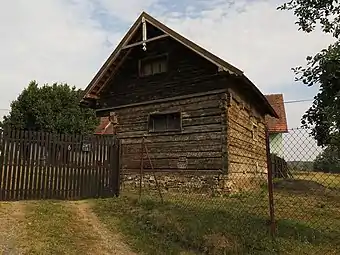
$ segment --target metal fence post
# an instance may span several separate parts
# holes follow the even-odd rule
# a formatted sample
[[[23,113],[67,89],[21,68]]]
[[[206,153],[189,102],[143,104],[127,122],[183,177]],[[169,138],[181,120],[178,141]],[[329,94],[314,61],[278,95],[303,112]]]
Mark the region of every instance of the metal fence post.
[[[275,214],[274,213],[275,210],[274,205],[273,186],[273,182],[272,165],[270,152],[269,133],[267,125],[266,127],[266,132],[265,130],[266,136],[266,141],[267,161],[267,170],[268,192],[269,204],[270,224],[270,231],[272,236],[274,237],[276,232]]]

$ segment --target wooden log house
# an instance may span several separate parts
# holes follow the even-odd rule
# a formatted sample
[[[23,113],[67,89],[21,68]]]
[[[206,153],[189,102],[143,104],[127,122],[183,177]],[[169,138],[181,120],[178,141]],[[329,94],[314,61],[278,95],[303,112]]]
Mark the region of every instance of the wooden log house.
[[[176,182],[183,186],[201,186],[221,190],[244,185],[244,181],[266,172],[265,116],[279,117],[262,93],[240,70],[180,35],[149,15],[143,12],[130,29],[87,87],[81,104],[94,109],[99,117],[113,116],[115,126],[114,131],[122,144],[121,168],[124,174],[131,175],[140,171],[141,165],[141,145],[143,137],[154,169],[165,186],[176,186]],[[150,161],[143,159],[143,172],[151,171]]]

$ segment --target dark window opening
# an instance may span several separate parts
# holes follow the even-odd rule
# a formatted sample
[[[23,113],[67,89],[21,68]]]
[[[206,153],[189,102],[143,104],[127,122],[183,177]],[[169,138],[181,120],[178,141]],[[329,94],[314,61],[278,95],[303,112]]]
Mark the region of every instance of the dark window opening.
[[[149,124],[148,122],[149,128],[149,132],[155,132],[176,131],[180,131],[181,129],[181,115],[178,111],[177,113],[161,114],[153,114],[149,116]]]
[[[164,54],[164,56],[162,56],[151,58],[140,60],[140,64],[139,69],[140,76],[147,76],[156,74],[161,73],[163,73],[167,71],[167,58]]]

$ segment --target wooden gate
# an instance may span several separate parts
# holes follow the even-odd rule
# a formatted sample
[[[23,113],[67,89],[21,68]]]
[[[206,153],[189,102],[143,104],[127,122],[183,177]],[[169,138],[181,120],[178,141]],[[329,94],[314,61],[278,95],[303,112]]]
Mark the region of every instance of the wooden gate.
[[[0,131],[0,200],[57,199],[77,199],[116,196],[119,196],[119,142],[114,136],[90,135],[92,136],[72,135],[60,135],[43,132],[24,131],[15,130]]]

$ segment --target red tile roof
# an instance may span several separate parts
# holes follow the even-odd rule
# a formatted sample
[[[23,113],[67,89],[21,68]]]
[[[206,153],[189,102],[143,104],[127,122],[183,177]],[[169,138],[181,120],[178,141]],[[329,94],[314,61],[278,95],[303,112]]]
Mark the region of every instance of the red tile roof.
[[[100,123],[97,127],[95,131],[95,134],[113,134],[113,127],[111,123],[110,122],[108,117],[101,117],[100,119]]]
[[[270,104],[274,109],[279,116],[279,118],[275,118],[270,116],[266,116],[266,123],[268,127],[270,133],[283,133],[288,132],[287,122],[285,109],[284,104],[283,95],[281,94],[271,94],[269,95],[265,95]]]

